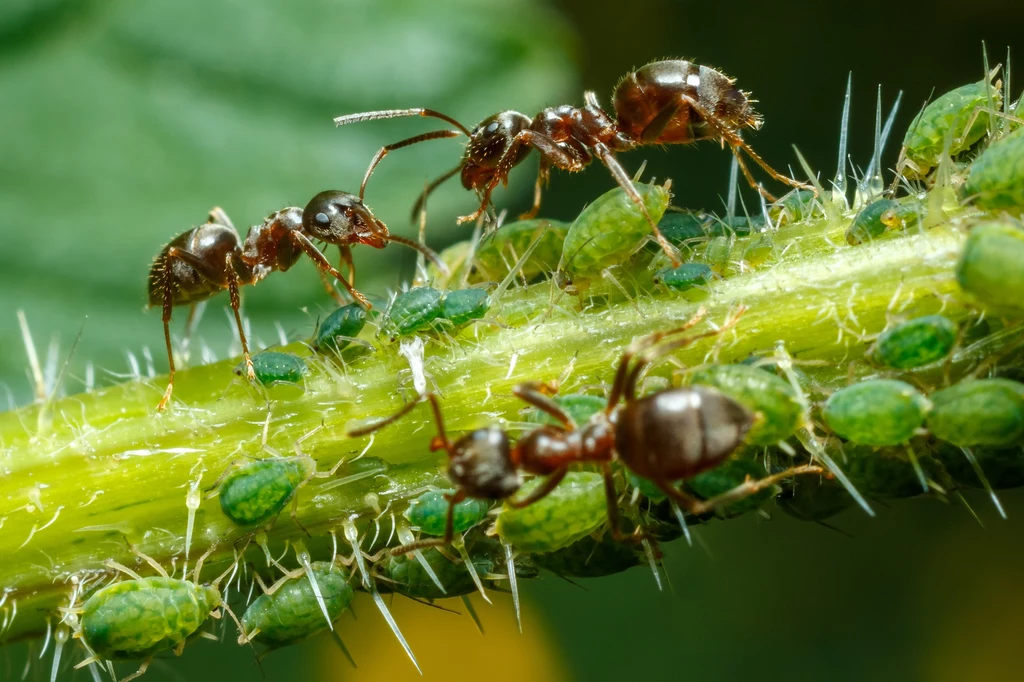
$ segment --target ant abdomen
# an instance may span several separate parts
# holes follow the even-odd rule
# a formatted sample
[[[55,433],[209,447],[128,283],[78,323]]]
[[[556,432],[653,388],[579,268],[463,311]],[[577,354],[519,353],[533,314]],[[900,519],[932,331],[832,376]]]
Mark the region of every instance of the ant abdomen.
[[[230,255],[232,266],[239,270],[245,270],[239,259],[239,236],[233,228],[220,224],[209,222],[182,233],[167,244],[153,262],[148,283],[148,300],[150,306],[161,306],[164,302],[166,282],[172,283],[172,306],[191,304],[208,299],[228,286],[228,275],[226,264]],[[169,257],[170,253],[183,253],[191,255],[191,262],[179,257]],[[201,272],[194,267],[193,262],[201,262],[210,266]]]

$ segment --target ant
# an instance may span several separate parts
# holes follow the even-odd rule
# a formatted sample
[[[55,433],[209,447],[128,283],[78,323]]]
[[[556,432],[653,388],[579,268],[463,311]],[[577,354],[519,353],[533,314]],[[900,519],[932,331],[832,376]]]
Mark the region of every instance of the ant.
[[[437,396],[430,392],[407,404],[395,414],[373,424],[350,431],[348,436],[368,435],[400,419],[424,399],[431,404],[438,433],[431,442],[431,451],[445,450],[449,457],[448,475],[458,490],[447,497],[449,504],[444,537],[417,541],[389,550],[396,555],[431,546],[446,545],[453,540],[453,507],[466,498],[501,501],[513,508],[528,507],[553,491],[574,463],[596,462],[603,472],[610,528],[615,540],[641,540],[645,535],[640,527],[628,538],[622,534],[611,464],[616,457],[635,474],[648,479],[691,514],[700,516],[795,475],[823,472],[818,465],[799,465],[757,481],[748,481],[714,498],[702,501],[673,485],[717,466],[739,448],[756,418],[747,408],[711,387],[695,386],[671,388],[640,397],[636,392],[643,370],[660,357],[727,330],[737,324],[742,308],[718,329],[661,343],[690,329],[706,314],[703,308],[681,327],[644,336],[622,354],[606,407],[580,426],[550,397],[558,391],[556,385],[528,381],[513,388],[515,396],[553,417],[560,425],[535,427],[512,445],[508,433],[496,425],[477,429],[452,441],[447,436]],[[522,485],[521,473],[547,476],[545,482],[524,499],[511,499]]]
[[[172,395],[175,371],[169,327],[173,306],[191,305],[190,321],[194,313],[194,304],[212,297],[224,289],[228,290],[243,352],[247,376],[251,381],[255,375],[240,314],[239,286],[256,284],[275,270],[288,271],[305,252],[318,269],[328,292],[342,302],[326,275],[331,275],[343,284],[352,298],[369,311],[373,306],[353,285],[355,271],[351,256],[351,244],[365,244],[378,249],[393,241],[418,249],[434,263],[441,264],[437,255],[424,245],[389,234],[388,229],[356,195],[333,190],[319,193],[304,208],[290,207],[273,212],[259,225],[251,226],[243,243],[227,214],[219,206],[211,210],[206,223],[182,233],[165,246],[152,263],[149,274],[148,294],[149,306],[162,305],[164,332],[169,364],[169,383],[157,408],[164,411]],[[312,240],[338,246],[349,271],[348,280],[333,266]]]
[[[760,129],[763,118],[752,108],[749,94],[734,87],[735,80],[717,70],[682,60],[656,61],[626,75],[616,87],[613,96],[615,119],[602,109],[594,91],[585,91],[583,108],[567,105],[545,108],[533,118],[509,109],[492,115],[470,130],[454,119],[433,109],[417,108],[364,112],[334,118],[337,126],[355,122],[414,116],[435,117],[454,125],[458,130],[440,130],[415,136],[383,147],[371,161],[360,189],[360,197],[376,165],[392,150],[429,140],[466,135],[469,139],[459,165],[430,183],[420,201],[435,188],[460,171],[463,187],[477,191],[482,203],[473,214],[458,218],[459,223],[475,220],[489,207],[491,194],[499,182],[507,184],[508,173],[535,149],[541,154],[532,207],[522,218],[533,218],[540,208],[542,189],[548,182],[551,167],[577,173],[597,157],[643,212],[655,237],[676,268],[681,262],[648,213],[640,195],[615,155],[641,146],[692,143],[702,140],[716,140],[729,145],[748,183],[768,200],[776,199],[756,183],[739,152],[743,151],[773,178],[794,188],[813,189],[772,169],[740,136],[741,128]]]

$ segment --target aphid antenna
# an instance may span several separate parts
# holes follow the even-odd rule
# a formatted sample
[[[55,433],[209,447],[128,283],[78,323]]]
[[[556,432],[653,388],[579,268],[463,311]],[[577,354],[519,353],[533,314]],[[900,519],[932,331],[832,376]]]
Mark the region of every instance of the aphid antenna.
[[[438,587],[442,594],[447,595],[447,591],[430,565],[419,549],[414,549],[412,553],[414,557],[434,584]],[[400,523],[396,522],[395,525],[398,538],[402,545],[407,545],[415,542],[415,537],[409,528],[404,522]]]
[[[518,586],[516,570],[515,571],[514,551],[512,545],[504,541],[501,541],[505,554],[510,590],[512,594],[517,624],[520,634],[523,632],[522,627],[521,611]]]
[[[37,427],[40,432],[48,430],[51,422],[53,405],[57,395],[60,391],[72,359],[84,332],[85,320],[82,324],[72,343],[64,362],[58,373],[55,372],[58,351],[55,343],[51,342],[47,366],[47,380],[45,385],[46,395],[42,402],[37,418]],[[27,325],[22,329],[27,331]]]

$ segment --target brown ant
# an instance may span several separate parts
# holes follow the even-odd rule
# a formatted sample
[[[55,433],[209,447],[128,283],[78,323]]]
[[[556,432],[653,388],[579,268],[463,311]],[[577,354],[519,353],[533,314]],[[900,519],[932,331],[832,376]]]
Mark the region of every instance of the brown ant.
[[[477,429],[452,441],[447,436],[437,396],[429,392],[380,422],[350,431],[349,436],[368,435],[398,420],[424,399],[431,404],[437,429],[430,450],[445,450],[449,457],[448,476],[458,488],[449,498],[445,537],[421,540],[390,550],[393,555],[452,542],[454,506],[467,497],[504,502],[512,508],[522,508],[539,501],[554,490],[574,463],[591,462],[600,465],[604,476],[610,529],[616,539],[623,541],[611,464],[616,457],[635,474],[648,479],[691,514],[699,516],[741,499],[793,475],[823,472],[818,465],[799,465],[757,481],[748,481],[727,492],[702,501],[673,485],[717,466],[739,448],[756,418],[747,408],[711,387],[695,386],[671,388],[640,397],[636,392],[643,370],[656,359],[733,327],[742,309],[718,329],[657,344],[686,331],[703,319],[703,308],[683,326],[641,338],[623,353],[605,409],[593,415],[587,423],[578,426],[567,412],[550,398],[558,387],[537,382],[524,383],[513,388],[514,395],[558,420],[559,426],[542,425],[523,434],[513,446],[506,431],[496,426]],[[541,485],[524,499],[510,499],[522,486],[522,472],[548,477]],[[638,528],[631,539],[642,539],[644,533]]]
[[[162,305],[164,332],[169,364],[169,383],[157,409],[165,409],[172,395],[175,371],[169,327],[173,307],[184,305],[193,305],[228,289],[249,379],[255,378],[240,314],[239,286],[256,284],[275,270],[286,271],[296,264],[303,252],[311,259],[320,272],[328,292],[340,299],[326,276],[332,276],[343,284],[352,297],[368,311],[373,306],[354,286],[354,269],[350,245],[363,244],[382,249],[391,240],[417,249],[434,262],[440,264],[437,254],[421,244],[389,234],[388,229],[355,195],[333,190],[319,193],[304,208],[290,207],[272,213],[259,225],[251,226],[243,243],[229,217],[219,207],[211,210],[207,222],[183,233],[168,243],[154,260],[149,273],[148,297],[150,306]],[[349,280],[333,267],[313,240],[339,246],[342,261],[348,265]]]
[[[508,173],[535,149],[541,154],[532,207],[522,218],[534,218],[540,207],[542,187],[547,183],[551,167],[578,173],[596,157],[610,170],[615,180],[641,208],[657,240],[675,265],[680,264],[674,250],[657,228],[628,174],[616,158],[616,153],[647,145],[688,144],[703,140],[716,140],[729,145],[750,185],[769,200],[775,199],[755,182],[739,152],[743,151],[773,178],[792,187],[813,189],[773,170],[738,134],[743,128],[760,129],[763,118],[752,109],[750,96],[734,86],[735,80],[714,69],[683,60],[656,61],[626,75],[616,87],[613,96],[615,119],[602,109],[594,92],[585,91],[583,108],[567,105],[545,108],[532,119],[517,111],[502,111],[487,118],[470,130],[451,117],[430,109],[419,108],[377,111],[346,115],[334,119],[338,126],[354,122],[412,116],[436,117],[456,126],[459,130],[440,130],[420,135],[383,147],[372,160],[361,185],[360,197],[373,170],[388,152],[427,140],[466,135],[469,139],[459,165],[431,183],[422,197],[460,171],[463,187],[477,191],[482,201],[475,213],[458,218],[459,223],[476,219],[488,208],[492,191],[499,182],[507,184]]]

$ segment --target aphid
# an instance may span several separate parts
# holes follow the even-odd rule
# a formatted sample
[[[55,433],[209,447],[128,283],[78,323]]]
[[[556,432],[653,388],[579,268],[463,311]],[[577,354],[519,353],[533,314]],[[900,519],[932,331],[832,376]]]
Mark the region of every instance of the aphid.
[[[711,365],[696,370],[690,377],[691,383],[711,386],[743,405],[758,417],[746,435],[745,442],[757,445],[771,445],[790,437],[800,424],[803,416],[803,409],[791,385],[784,379],[762,368],[737,364]]]
[[[897,166],[898,173],[910,179],[924,179],[933,168],[937,166],[944,152],[948,137],[951,141],[948,154],[955,156],[968,149],[987,134],[990,114],[987,108],[991,106],[997,109],[1002,102],[1001,81],[989,83],[1000,67],[996,67],[986,80],[962,86],[944,94],[924,108],[911,123],[903,142],[903,146]]]
[[[1020,215],[1024,206],[1024,127],[1011,133],[989,147],[971,164],[969,176],[962,190],[962,195],[980,208],[992,211],[1006,210]]]
[[[896,369],[911,369],[939,361],[947,357],[954,347],[957,337],[957,325],[943,315],[928,315],[899,324],[888,329],[881,334],[867,354],[870,359],[878,364]]]
[[[598,197],[580,213],[570,227],[562,245],[562,268],[572,276],[593,277],[606,268],[623,263],[634,254],[650,234],[648,216],[659,221],[670,202],[669,186],[667,182],[665,186],[650,184],[636,184],[636,191],[642,198],[644,208],[640,209],[623,188],[615,188]]]
[[[750,185],[765,193],[753,179],[741,157],[742,150],[774,179],[792,186],[808,188],[770,168],[740,137],[740,130],[761,128],[761,117],[753,109],[748,94],[735,87],[734,81],[717,70],[682,60],[656,61],[626,75],[618,84],[613,95],[615,119],[602,109],[594,92],[585,92],[583,108],[567,105],[545,108],[532,119],[516,111],[503,111],[489,117],[470,130],[452,118],[434,110],[419,108],[358,113],[335,118],[336,124],[421,115],[443,120],[459,129],[427,133],[384,147],[371,162],[366,178],[389,150],[431,139],[456,136],[460,131],[470,139],[459,165],[432,183],[427,192],[459,172],[464,188],[478,192],[482,204],[473,214],[459,218],[460,223],[477,219],[489,205],[491,193],[498,184],[506,182],[510,171],[536,149],[541,157],[533,205],[527,216],[532,218],[540,208],[541,190],[553,167],[572,172],[582,171],[596,156],[635,203],[642,206],[642,198],[615,154],[648,145],[687,144],[706,139],[729,145]],[[648,227],[672,261],[678,266],[673,250],[660,233],[652,215],[646,215]]]
[[[309,369],[303,359],[291,354],[269,351],[252,356],[252,365],[256,380],[265,387],[280,383],[298,384]],[[235,368],[235,373],[241,375],[245,370],[244,363]]]
[[[256,526],[267,522],[276,517],[292,499],[297,489],[315,473],[315,464],[310,459],[301,457],[270,457],[249,462],[229,470],[219,487],[219,497],[221,508],[225,515],[240,526]]]
[[[256,642],[276,648],[302,640],[327,628],[328,624],[309,579],[303,575],[285,577],[252,602],[241,617],[242,633],[239,638],[239,643]],[[336,621],[350,605],[353,597],[353,590],[349,583],[349,576],[346,571],[328,562],[311,562],[311,568],[330,622]]]
[[[331,352],[338,353],[348,346],[354,338],[358,336],[366,324],[367,316],[366,309],[357,303],[353,303],[340,307],[320,323],[314,335],[313,348],[319,352]]]
[[[532,219],[514,222],[503,226],[486,237],[478,246],[474,260],[480,279],[497,281],[504,278],[527,249],[536,242],[530,257],[522,266],[519,275],[527,281],[552,272],[557,268],[566,235],[571,224],[560,221],[547,219]]]
[[[905,197],[896,201],[896,205],[889,208],[879,216],[879,221],[890,231],[904,230],[909,227],[913,227],[922,223],[927,213],[926,204],[913,197]]]
[[[989,445],[994,446],[1006,446],[1020,443],[1024,437],[1024,384],[1006,379],[995,378],[976,380],[965,380],[953,386],[931,394],[932,409],[927,418],[927,429],[937,438],[959,446]]]
[[[880,446],[901,444],[907,442],[923,424],[929,409],[929,401],[911,385],[901,381],[889,379],[873,379],[863,381],[839,390],[831,395],[822,409],[822,417],[830,429],[843,438],[858,444]]]
[[[429,326],[442,315],[442,307],[443,293],[431,287],[418,287],[398,294],[388,310],[388,317],[391,325],[398,336],[404,336]]]
[[[456,493],[453,489],[449,491],[427,491],[411,501],[404,515],[414,527],[418,528],[423,535],[444,536],[445,526],[449,505],[448,499]],[[462,533],[474,527],[486,518],[490,507],[484,500],[468,498],[453,506],[453,532]]]
[[[658,225],[659,229],[667,240],[677,248],[686,246],[688,242],[703,240],[709,236],[712,226],[710,217],[705,214],[686,211],[674,210],[669,209],[664,214]]]
[[[769,208],[769,215],[776,224],[780,226],[790,223],[794,223],[814,217],[825,215],[817,201],[814,192],[802,189],[795,189],[784,196]]]
[[[981,223],[974,226],[968,237],[956,269],[956,275],[961,288],[987,307],[1018,316],[1024,313],[1024,268],[1020,267],[1024,260],[1024,228],[1017,222],[1005,219]]]
[[[556,551],[535,555],[531,558],[539,568],[548,570],[562,577],[593,578],[616,574],[643,563],[645,559],[643,552],[633,545],[615,540],[610,533],[603,533],[598,541],[591,534],[584,537],[568,546]]]
[[[846,232],[846,240],[851,245],[856,245],[870,241],[884,234],[888,228],[882,220],[883,215],[899,206],[897,201],[883,198],[873,202],[860,210]]]
[[[723,276],[728,265],[732,251],[733,239],[725,236],[717,236],[709,240],[704,250],[702,257],[716,275]]]
[[[799,474],[822,472],[817,465],[798,466],[758,481],[749,481],[721,496],[701,502],[672,484],[717,466],[738,448],[755,418],[746,408],[711,387],[689,387],[669,389],[638,397],[637,388],[644,369],[656,358],[732,328],[738,320],[738,313],[716,330],[659,343],[688,330],[703,318],[703,309],[682,327],[644,337],[624,352],[605,408],[580,426],[550,397],[554,387],[536,382],[518,385],[513,392],[521,399],[558,420],[559,426],[542,425],[522,435],[514,446],[507,432],[495,426],[476,429],[452,441],[447,436],[438,398],[429,393],[403,407],[397,413],[374,424],[348,432],[351,437],[367,435],[397,421],[425,399],[431,406],[438,431],[431,448],[449,453],[448,476],[458,488],[450,498],[444,539],[423,540],[390,550],[397,554],[424,547],[448,544],[453,537],[453,507],[467,497],[503,501],[510,508],[527,508],[555,490],[575,463],[588,462],[602,466],[609,526],[616,539],[622,537],[611,463],[616,456],[634,473],[650,480],[688,512],[699,515],[773,485],[778,480]],[[510,500],[523,486],[520,472],[546,476],[542,482],[531,484],[529,494]]]
[[[900,453],[872,447],[847,444],[843,449],[846,456],[845,463],[845,472],[858,488],[869,496],[877,498],[906,498],[922,494],[923,489],[914,464]]]
[[[660,284],[677,291],[685,291],[689,289],[707,283],[713,276],[713,272],[710,266],[703,263],[685,263],[675,268],[666,268],[655,273],[652,279],[656,284]]]
[[[471,288],[447,292],[441,302],[440,317],[455,326],[460,326],[470,321],[484,317],[490,306],[490,299],[488,294],[485,290],[477,288]]]
[[[603,476],[597,473],[580,471],[566,473],[561,482],[542,498],[528,506],[516,508],[506,505],[498,515],[495,528],[499,537],[524,552],[533,553],[553,552],[566,547],[598,530],[608,522]],[[528,496],[547,482],[542,479],[534,479],[522,485],[521,492]]]
[[[760,233],[749,241],[743,249],[742,260],[748,267],[756,268],[762,266],[772,257],[775,252],[775,244],[769,233]]]
[[[845,487],[832,478],[818,477],[799,477],[783,485],[783,492],[774,498],[777,506],[789,515],[800,520],[821,522],[845,510],[854,504],[854,500]]]
[[[472,594],[477,588],[471,572],[460,562],[454,562],[436,548],[423,549],[422,555],[444,587],[443,593],[420,563],[411,556],[387,554],[374,564],[374,572],[381,581],[382,587],[386,587],[402,595],[417,599],[433,600]],[[494,573],[495,561],[484,553],[472,552],[471,557],[476,574],[486,576]]]
[[[687,480],[686,484],[689,489],[704,499],[710,499],[727,492],[742,484],[747,480],[759,480],[769,476],[763,465],[754,460],[741,457],[734,457],[714,468],[703,472]],[[728,516],[735,516],[757,509],[773,497],[776,491],[769,487],[725,507],[722,511]]]

